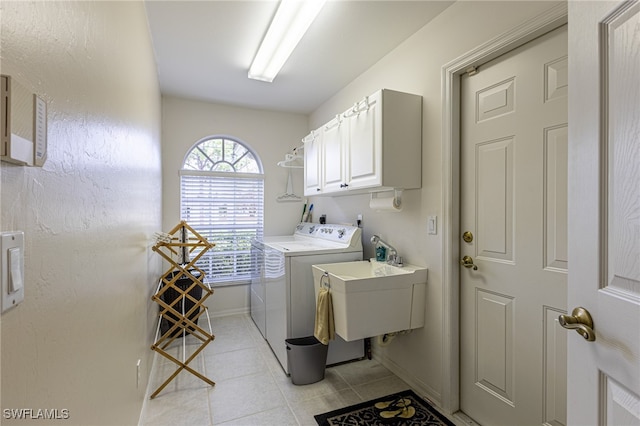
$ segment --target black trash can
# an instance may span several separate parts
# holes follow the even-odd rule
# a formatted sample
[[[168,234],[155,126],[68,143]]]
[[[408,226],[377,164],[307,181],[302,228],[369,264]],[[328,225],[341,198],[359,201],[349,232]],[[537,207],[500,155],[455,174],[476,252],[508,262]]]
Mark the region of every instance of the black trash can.
[[[191,299],[185,297],[179,292],[170,286],[166,291],[163,292],[161,298],[166,304],[171,305],[176,299],[180,299],[172,306],[176,311],[185,313],[192,309],[195,304]],[[170,281],[178,274],[182,274],[182,277],[178,278],[175,285],[185,292],[192,284],[192,279],[180,271],[175,271],[166,278]],[[167,312],[163,314],[160,326],[162,336],[179,320],[172,312]],[[196,300],[200,300],[202,296],[202,286],[196,285],[188,294]],[[197,308],[188,318],[197,325],[198,320],[198,315],[200,308]],[[178,328],[171,333],[171,337],[175,336],[182,337],[182,328]],[[200,278],[200,272],[196,270],[189,271],[195,278]],[[189,326],[187,329],[187,335],[189,330],[194,331],[193,327]],[[164,308],[160,306],[161,313]],[[163,281],[162,288],[166,285]]]
[[[328,345],[324,345],[317,340],[313,335],[308,337],[285,339],[289,371],[293,385],[304,385],[314,383],[324,379]]]

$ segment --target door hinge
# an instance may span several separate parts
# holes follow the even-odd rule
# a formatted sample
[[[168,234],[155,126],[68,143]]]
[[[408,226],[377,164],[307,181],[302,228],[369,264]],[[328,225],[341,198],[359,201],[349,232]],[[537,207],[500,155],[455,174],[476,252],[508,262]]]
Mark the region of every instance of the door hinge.
[[[466,70],[468,76],[472,76],[476,74],[477,74],[478,70],[477,67],[473,66],[466,68]]]

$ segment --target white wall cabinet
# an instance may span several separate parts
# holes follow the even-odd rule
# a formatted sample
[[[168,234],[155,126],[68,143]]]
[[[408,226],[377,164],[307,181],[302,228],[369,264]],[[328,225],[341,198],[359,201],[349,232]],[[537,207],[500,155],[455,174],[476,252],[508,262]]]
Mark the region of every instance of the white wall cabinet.
[[[380,91],[366,99],[366,109],[357,113],[353,113],[348,117],[349,127],[348,155],[350,160],[349,164],[347,188],[351,190],[363,188],[382,186],[383,167],[383,144],[393,145],[395,141],[391,138],[384,142],[382,135],[383,118],[392,119],[389,115],[389,110],[383,115],[382,94],[389,91]]]
[[[356,193],[380,191],[390,189],[412,189],[421,187],[422,107],[422,96],[383,89],[363,99],[348,110],[313,132],[305,138],[305,195],[344,195]]]
[[[338,116],[323,127],[322,137],[321,174],[321,191],[325,193],[339,191],[343,189],[348,180],[347,175],[348,168],[347,161],[347,149],[349,134],[349,124],[342,116]]]
[[[304,195],[313,195],[318,194],[322,191],[321,172],[321,148],[322,134],[313,132],[303,139],[304,147]]]

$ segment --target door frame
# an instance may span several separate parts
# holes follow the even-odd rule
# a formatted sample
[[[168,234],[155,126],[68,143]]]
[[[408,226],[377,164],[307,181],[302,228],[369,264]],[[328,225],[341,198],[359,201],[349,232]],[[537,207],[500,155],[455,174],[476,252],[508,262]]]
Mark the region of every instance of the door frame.
[[[442,197],[443,214],[442,265],[444,289],[443,293],[442,376],[441,406],[449,415],[460,411],[460,353],[460,279],[459,275],[460,233],[460,101],[460,76],[468,71],[523,45],[532,40],[567,23],[568,19],[568,7],[566,3],[562,3],[481,45],[442,67],[442,153],[443,167],[442,171],[443,193]]]

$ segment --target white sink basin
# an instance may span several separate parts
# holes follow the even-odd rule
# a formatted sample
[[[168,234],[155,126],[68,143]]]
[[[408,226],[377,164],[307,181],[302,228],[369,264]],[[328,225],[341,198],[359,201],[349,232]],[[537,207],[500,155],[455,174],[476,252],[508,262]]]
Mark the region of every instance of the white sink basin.
[[[422,327],[424,323],[427,272],[427,268],[410,265],[397,267],[373,260],[313,265],[314,281],[317,293],[321,285],[328,285],[331,291],[333,304],[335,328],[337,334],[348,341],[399,331]]]
[[[321,265],[325,271],[340,277],[346,280],[352,280],[394,275],[410,275],[416,272],[412,269],[406,269],[403,267],[397,267],[382,262],[360,261],[354,261],[348,262]]]

